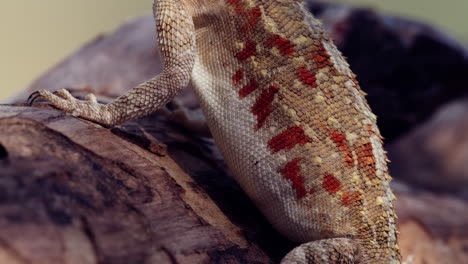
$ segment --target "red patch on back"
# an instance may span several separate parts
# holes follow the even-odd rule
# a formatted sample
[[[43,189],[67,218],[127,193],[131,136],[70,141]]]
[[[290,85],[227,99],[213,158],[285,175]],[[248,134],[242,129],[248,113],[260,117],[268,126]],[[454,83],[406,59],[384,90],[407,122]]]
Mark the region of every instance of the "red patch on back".
[[[250,40],[247,40],[244,47],[242,51],[238,52],[235,56],[239,61],[243,61],[251,57],[256,55],[256,43]]]
[[[341,204],[348,207],[352,207],[358,205],[360,200],[362,200],[361,194],[358,192],[346,192],[342,195],[341,200]]]
[[[304,197],[309,193],[313,193],[315,191],[311,190],[308,193],[305,187],[305,181],[303,176],[301,175],[300,170],[299,161],[300,163],[300,158],[296,158],[291,161],[285,165],[285,167],[277,171],[282,174],[283,178],[290,180],[292,183],[292,188],[295,189],[298,200]]]
[[[289,150],[296,146],[298,143],[303,145],[312,142],[312,139],[305,135],[303,127],[296,126],[292,126],[283,132],[269,140],[268,143],[269,147],[271,148],[273,153],[279,152],[279,151],[284,149]]]
[[[234,9],[238,17],[246,20],[244,25],[240,28],[239,33],[243,34],[247,32],[241,32],[244,31],[249,31],[255,28],[255,27],[259,20],[261,15],[261,11],[259,7],[255,7],[251,9],[246,9],[241,0],[228,0],[228,2]]]
[[[287,56],[293,56],[294,50],[294,45],[290,40],[283,38],[282,38],[278,35],[274,35],[264,43],[267,48],[277,47],[280,52],[282,55]]]
[[[372,179],[376,177],[376,163],[374,157],[373,149],[371,143],[367,143],[363,145],[358,147],[357,146],[356,153],[359,167],[362,168],[366,175],[369,179]]]
[[[259,96],[256,101],[251,110],[252,113],[257,116],[257,124],[256,129],[257,129],[261,128],[264,123],[269,115],[273,110],[272,106],[271,105],[274,99],[275,94],[280,90],[277,86],[272,86],[268,89],[263,91]]]
[[[235,86],[236,86],[240,85],[243,77],[243,71],[241,70],[239,70],[232,76],[232,80]]]
[[[259,87],[259,86],[258,82],[254,79],[251,79],[249,83],[242,88],[239,92],[239,98],[243,98],[249,94],[257,88]]]
[[[235,8],[236,12],[240,12],[244,9],[242,5],[241,0],[227,0],[228,3]]]
[[[300,81],[304,84],[310,87],[316,87],[317,85],[316,80],[317,80],[315,76],[316,73],[307,69],[306,66],[302,66],[297,70],[297,74]]]
[[[247,17],[247,21],[245,25],[243,27],[244,30],[250,30],[254,29],[260,18],[261,14],[260,8],[256,7],[248,11],[247,9],[245,12],[245,17]]]
[[[326,173],[325,172],[322,185],[325,190],[331,194],[333,194],[337,192],[341,189],[341,182],[335,177],[332,174]]]
[[[323,45],[323,44],[318,45],[320,46],[316,46],[312,48],[312,51],[307,57],[311,59],[315,63],[316,67],[321,68],[332,66],[333,64],[331,60],[331,56],[327,51]]]
[[[354,165],[352,154],[348,146],[347,141],[344,135],[341,134],[336,131],[332,130],[330,130],[330,135],[333,141],[339,148],[344,155],[345,153],[345,161],[349,167],[353,167]]]
[[[328,53],[323,45],[321,45],[319,49],[319,50],[316,51],[315,58],[314,62],[315,61],[318,67],[323,68],[321,67],[331,66],[332,64],[331,59],[330,61],[331,56]]]

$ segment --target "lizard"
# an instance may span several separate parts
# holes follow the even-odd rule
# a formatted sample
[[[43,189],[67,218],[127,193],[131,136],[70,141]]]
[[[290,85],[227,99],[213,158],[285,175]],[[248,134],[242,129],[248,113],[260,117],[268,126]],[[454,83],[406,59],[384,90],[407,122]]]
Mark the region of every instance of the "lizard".
[[[396,264],[402,262],[398,246],[393,202],[395,198],[391,189],[386,157],[376,120],[354,75],[345,59],[322,28],[321,23],[297,0],[155,0],[153,6],[159,49],[164,65],[164,71],[108,104],[100,104],[92,94],[84,100],[77,100],[65,88],[52,93],[45,90],[35,91],[28,100],[32,103],[37,99],[43,99],[58,108],[79,117],[110,127],[154,112],[166,104],[191,82],[207,120],[211,133],[227,164],[239,184],[275,229],[288,238],[300,244],[282,259],[281,264],[330,263]]]

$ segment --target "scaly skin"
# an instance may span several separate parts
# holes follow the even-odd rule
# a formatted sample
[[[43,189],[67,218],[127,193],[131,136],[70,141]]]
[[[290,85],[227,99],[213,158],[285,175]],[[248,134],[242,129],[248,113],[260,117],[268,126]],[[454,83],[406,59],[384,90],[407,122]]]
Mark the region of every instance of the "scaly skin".
[[[287,237],[302,244],[288,254],[281,263],[368,263],[377,264],[400,263],[393,206],[394,197],[390,188],[386,159],[376,121],[352,72],[336,47],[321,29],[321,24],[296,0],[161,0],[155,1],[154,8],[160,50],[164,61],[164,72],[108,105],[100,105],[95,100],[79,101],[63,90],[53,94],[43,90],[34,93],[32,98],[43,98],[59,108],[86,119],[110,126],[154,112],[171,99],[191,81],[200,100],[211,131],[227,163],[242,187],[275,228]]]

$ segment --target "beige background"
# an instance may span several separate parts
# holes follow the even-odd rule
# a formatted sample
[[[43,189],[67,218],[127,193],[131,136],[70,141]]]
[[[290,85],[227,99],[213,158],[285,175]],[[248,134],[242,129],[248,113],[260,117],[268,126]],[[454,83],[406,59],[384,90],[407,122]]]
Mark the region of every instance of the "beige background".
[[[128,18],[139,15],[150,13],[152,0],[47,0],[43,1],[25,0],[0,0],[0,101],[12,95],[23,88],[33,80],[73,51],[94,38],[99,34],[111,31]],[[344,2],[374,7],[387,12],[415,17],[433,23],[457,36],[468,43],[468,29],[466,25],[468,9],[468,0],[335,0],[335,2]]]

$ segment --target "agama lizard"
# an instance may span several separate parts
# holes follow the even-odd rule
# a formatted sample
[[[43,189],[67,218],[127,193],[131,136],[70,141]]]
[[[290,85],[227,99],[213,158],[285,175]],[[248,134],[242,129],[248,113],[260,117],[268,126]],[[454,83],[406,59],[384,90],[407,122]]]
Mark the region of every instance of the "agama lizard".
[[[172,99],[191,81],[201,104],[212,134],[227,163],[243,189],[276,229],[289,239],[302,243],[283,258],[282,263],[348,263],[391,264],[400,263],[392,193],[385,155],[376,121],[349,66],[332,41],[322,30],[321,23],[310,14],[299,0],[155,0],[154,9],[160,51],[164,64],[163,72],[107,105],[97,103],[93,95],[84,101],[77,100],[64,89],[53,93],[43,90],[31,94],[31,101],[40,98],[63,110],[107,126],[111,126],[152,113]]]

